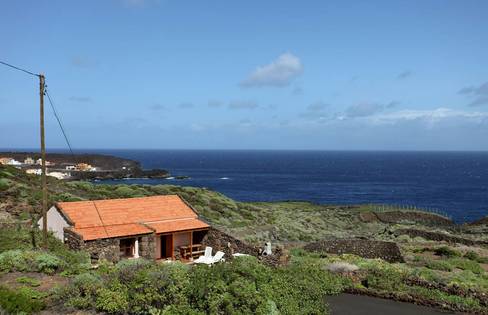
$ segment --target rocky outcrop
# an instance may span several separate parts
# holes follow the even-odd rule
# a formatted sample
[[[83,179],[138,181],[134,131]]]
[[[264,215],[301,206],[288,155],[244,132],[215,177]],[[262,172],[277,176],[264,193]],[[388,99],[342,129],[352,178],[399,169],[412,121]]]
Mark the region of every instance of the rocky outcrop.
[[[397,244],[393,242],[379,241],[360,239],[326,239],[306,245],[303,249],[314,252],[322,252],[334,254],[353,254],[365,258],[380,258],[391,263],[398,262],[404,262],[404,259]]]

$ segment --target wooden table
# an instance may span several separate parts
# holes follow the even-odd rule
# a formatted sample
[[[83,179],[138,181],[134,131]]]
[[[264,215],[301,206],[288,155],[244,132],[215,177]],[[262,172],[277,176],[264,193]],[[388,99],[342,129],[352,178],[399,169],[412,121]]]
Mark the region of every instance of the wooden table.
[[[181,257],[184,259],[194,258],[198,258],[199,256],[203,255],[205,251],[202,248],[202,244],[191,244],[193,245],[180,246],[179,248]]]

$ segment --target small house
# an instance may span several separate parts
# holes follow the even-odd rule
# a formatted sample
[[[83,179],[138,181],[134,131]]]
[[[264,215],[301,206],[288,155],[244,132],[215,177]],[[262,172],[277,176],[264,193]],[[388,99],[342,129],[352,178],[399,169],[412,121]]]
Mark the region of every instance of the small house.
[[[85,163],[78,163],[76,166],[77,170],[82,171],[92,171],[93,167],[89,164]]]
[[[54,165],[54,163],[46,160],[45,164],[46,166],[50,166]],[[42,165],[42,159],[40,158],[36,160],[36,164],[38,165]]]
[[[42,170],[40,169],[27,169],[25,172],[28,174],[38,175],[42,175]]]
[[[191,206],[177,195],[158,196],[104,200],[65,202],[59,202],[48,210],[47,217],[48,229],[72,249],[83,249],[91,253],[92,259],[99,259],[103,258],[112,261],[117,261],[123,258],[131,258],[144,257],[150,259],[189,259],[200,256],[203,252],[202,242],[210,227],[207,223],[201,220]],[[42,228],[42,218],[38,223]]]
[[[4,158],[0,158],[0,164],[5,165],[9,165],[13,159],[12,158],[8,158],[2,157]]]
[[[24,158],[24,164],[28,165],[32,165],[36,163],[35,162],[33,158],[29,157],[28,156],[25,160]]]

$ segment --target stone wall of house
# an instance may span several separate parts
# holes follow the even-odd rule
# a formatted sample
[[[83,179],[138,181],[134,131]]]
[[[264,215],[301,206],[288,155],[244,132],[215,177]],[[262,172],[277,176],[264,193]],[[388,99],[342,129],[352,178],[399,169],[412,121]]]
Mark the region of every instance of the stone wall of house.
[[[77,234],[67,227],[64,230],[65,243],[72,249],[77,250],[86,250],[90,255],[92,261],[96,261],[103,259],[114,262],[117,262],[121,259],[120,254],[120,238],[101,239],[89,241],[85,241]],[[139,237],[139,256],[150,259],[155,259],[155,236],[152,234]]]
[[[64,241],[70,249],[76,250],[80,250],[83,249],[84,245],[83,238],[82,240],[81,236],[74,232],[69,228],[64,228]]]
[[[140,237],[139,246],[139,255],[142,257],[149,259],[155,259],[156,257],[156,252],[155,248],[156,244],[156,238],[155,234],[149,234],[151,235],[147,235]]]
[[[120,238],[110,238],[108,239],[101,239],[90,241],[85,241],[83,249],[90,253],[92,260],[98,260],[103,259],[114,262],[118,262],[120,259]]]

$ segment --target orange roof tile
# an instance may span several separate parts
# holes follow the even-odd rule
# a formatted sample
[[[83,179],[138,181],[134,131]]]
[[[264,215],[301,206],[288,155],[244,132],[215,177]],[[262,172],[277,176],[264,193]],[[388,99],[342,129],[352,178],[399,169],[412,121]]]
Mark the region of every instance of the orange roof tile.
[[[74,231],[82,235],[85,240],[91,240],[101,238],[116,237],[149,233],[153,232],[148,228],[142,223],[150,223],[148,226],[156,225],[156,233],[163,233],[158,230],[166,232],[208,227],[207,224],[197,219],[197,215],[178,195],[166,195],[162,196],[157,196],[134,198],[102,200],[69,202],[61,202],[57,203],[57,207],[74,225]]]
[[[84,240],[91,240],[103,238],[108,238],[126,236],[130,236],[144,234],[152,233],[154,231],[149,228],[141,224],[134,223],[132,224],[128,224],[105,226],[96,227],[80,228],[75,228],[74,231],[82,236]]]
[[[146,223],[146,225],[155,230],[156,233],[164,233],[181,231],[197,229],[208,228],[209,226],[208,224],[198,219],[178,219],[180,220],[162,221],[158,222]]]

